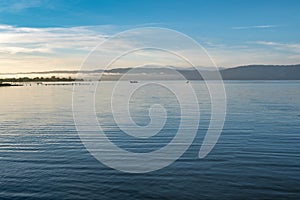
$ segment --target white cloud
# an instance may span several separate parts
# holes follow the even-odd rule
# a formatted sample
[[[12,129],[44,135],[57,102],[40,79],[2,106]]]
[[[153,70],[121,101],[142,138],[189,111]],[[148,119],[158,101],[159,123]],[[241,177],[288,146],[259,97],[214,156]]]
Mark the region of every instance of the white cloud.
[[[50,49],[49,49],[45,47],[32,48],[16,47],[11,47],[7,46],[9,47],[0,47],[0,52],[3,53],[15,54],[20,53],[49,53],[51,52]]]
[[[279,26],[276,25],[258,25],[254,26],[242,26],[232,27],[232,29],[240,30],[247,29],[261,29],[274,28]]]
[[[48,3],[48,0],[5,0],[7,1],[3,0],[5,1],[0,1],[0,12],[17,12],[30,8],[34,8],[42,6],[47,7]],[[50,7],[49,5],[48,7]]]
[[[4,44],[13,46],[22,44],[24,45],[29,44],[33,44],[39,46],[43,46],[47,45],[48,47],[53,49],[58,48],[71,48],[75,49],[89,46],[88,47],[92,48],[96,44],[104,40],[108,36],[92,30],[90,30],[90,27],[81,27],[59,28],[35,28],[19,27],[15,27],[4,25],[0,25],[0,44]]]
[[[298,54],[300,53],[300,44],[298,43],[283,43],[267,41],[258,41],[254,42],[255,44],[262,45],[267,47],[272,48],[276,50],[284,51]]]
[[[108,37],[108,35],[101,33],[101,26],[93,27],[85,27],[81,26],[77,27],[42,28],[17,27],[6,25],[0,25],[0,69],[8,72],[19,71],[38,71],[46,69],[47,70],[67,68],[78,68],[84,58],[89,52],[93,48]],[[102,27],[105,31],[110,30],[108,26]]]
[[[211,49],[209,48],[208,50],[213,59],[219,67],[231,67],[244,65],[259,64],[293,64],[300,63],[300,57],[293,57],[290,55],[286,55],[280,52],[273,51],[272,49],[264,49],[252,47],[244,48],[236,47],[231,47],[229,48],[224,48],[220,49],[220,48],[216,49],[216,48]]]
[[[257,64],[296,64],[300,63],[299,51],[299,45],[295,43],[293,44],[287,44],[276,42],[272,42],[260,41],[229,44],[219,40],[215,41],[210,39],[209,42],[202,42],[212,58],[216,64],[220,67],[231,67],[244,65]]]

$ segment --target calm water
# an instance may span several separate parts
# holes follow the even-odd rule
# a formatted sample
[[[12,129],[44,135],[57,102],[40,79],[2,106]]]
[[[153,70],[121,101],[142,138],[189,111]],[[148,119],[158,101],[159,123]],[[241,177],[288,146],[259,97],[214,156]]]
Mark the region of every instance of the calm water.
[[[205,159],[198,159],[198,152],[209,122],[209,100],[203,82],[195,82],[196,90],[200,100],[201,120],[197,136],[188,151],[177,161],[164,169],[144,174],[129,174],[111,169],[102,164],[89,153],[81,142],[77,134],[72,115],[72,86],[36,86],[0,88],[0,194],[0,199],[187,199],[275,199],[300,198],[300,82],[296,81],[266,82],[250,82],[228,81],[226,85],[228,106],[227,115],[223,132],[217,144],[211,153]],[[150,152],[167,144],[176,133],[180,119],[180,111],[178,103],[172,94],[163,88],[152,86],[147,87],[134,94],[130,102],[130,112],[136,123],[140,125],[146,125],[149,121],[147,109],[154,103],[159,103],[165,107],[169,116],[163,129],[159,134],[148,141],[142,140],[133,140],[120,131],[116,125],[108,108],[109,98],[108,92],[112,88],[113,82],[105,82],[104,91],[98,91],[96,96],[97,102],[96,108],[99,120],[109,138],[119,146],[134,152]],[[183,82],[172,82],[177,87],[182,87]],[[124,94],[119,94],[121,99]]]

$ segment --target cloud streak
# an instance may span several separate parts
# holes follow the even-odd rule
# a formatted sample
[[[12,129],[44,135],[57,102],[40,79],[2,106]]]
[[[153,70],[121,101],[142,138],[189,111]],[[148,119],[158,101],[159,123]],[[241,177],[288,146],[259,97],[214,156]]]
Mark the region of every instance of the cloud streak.
[[[25,0],[11,0],[7,1],[1,1],[0,4],[0,12],[17,12],[30,8],[34,8],[39,7],[43,5],[47,5],[47,2],[49,1],[43,0],[29,0],[31,1]]]
[[[266,29],[278,27],[277,25],[257,25],[255,26],[244,26],[230,27],[233,29],[238,30],[253,29]]]
[[[261,45],[272,48],[276,50],[298,54],[300,53],[300,44],[298,43],[283,43],[267,41],[256,41],[255,44]]]
[[[47,28],[18,27],[7,25],[0,25],[0,69],[5,72],[20,71],[29,71],[66,68],[75,68],[79,66],[84,58],[89,52],[94,47],[100,42],[106,39],[109,35],[102,33],[101,29],[107,32],[110,30],[110,26],[102,26],[93,27],[87,26],[69,27]]]
[[[9,50],[14,48],[14,53],[18,53],[17,49],[21,44],[23,48],[32,48],[32,46],[42,46],[48,49],[49,52],[59,49],[80,49],[84,47],[92,48],[95,44],[104,40],[108,36],[92,30],[88,27],[81,27],[59,28],[32,28],[16,27],[4,25],[0,25],[0,43],[3,49],[7,48],[7,53]],[[22,48],[18,48],[22,51],[23,53]]]

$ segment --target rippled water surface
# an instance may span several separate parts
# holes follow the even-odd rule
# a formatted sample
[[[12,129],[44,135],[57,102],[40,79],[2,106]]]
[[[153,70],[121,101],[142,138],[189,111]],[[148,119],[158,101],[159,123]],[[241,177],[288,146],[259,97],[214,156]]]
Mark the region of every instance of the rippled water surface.
[[[81,142],[75,128],[72,111],[72,86],[44,86],[0,87],[0,199],[189,199],[275,199],[300,198],[300,82],[296,81],[253,81],[247,82],[229,81],[225,83],[227,95],[227,114],[224,128],[217,144],[209,155],[203,159],[198,159],[198,153],[209,123],[210,114],[210,102],[203,82],[194,82],[195,89],[199,98],[199,104],[201,111],[201,119],[196,137],[193,143],[179,160],[167,167],[160,170],[144,174],[129,174],[112,169],[102,164],[89,153]],[[114,82],[103,82],[101,91],[97,91],[96,98],[96,110],[99,122],[110,139],[120,147],[136,153],[143,152],[151,152],[168,144],[176,133],[181,117],[179,104],[174,95],[164,88],[156,86],[149,86],[137,91],[132,97],[129,103],[130,113],[136,124],[143,126],[149,124],[148,108],[154,104],[160,104],[165,107],[168,117],[162,130],[154,137],[148,140],[134,139],[120,130],[113,119],[109,109],[110,97],[109,92]],[[186,83],[178,81],[171,83],[180,89]],[[116,97],[119,102],[128,94],[120,94]],[[124,82],[128,87],[132,87],[130,83]]]

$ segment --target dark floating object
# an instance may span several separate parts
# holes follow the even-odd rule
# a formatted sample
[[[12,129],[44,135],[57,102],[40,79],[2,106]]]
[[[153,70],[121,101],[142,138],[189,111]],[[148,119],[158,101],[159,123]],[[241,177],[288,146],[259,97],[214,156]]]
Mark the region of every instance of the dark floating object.
[[[11,84],[5,83],[1,84],[3,83],[0,83],[0,87],[9,86],[13,86]]]
[[[189,83],[189,80],[187,80],[186,83]]]
[[[74,83],[43,83],[40,85],[49,86],[69,86],[72,85],[70,86],[79,85],[92,85],[92,83],[80,83],[76,82]]]
[[[130,80],[130,83],[138,83],[138,81],[134,80]]]
[[[5,83],[0,83],[0,87],[14,86],[23,86],[21,85],[15,84]]]

